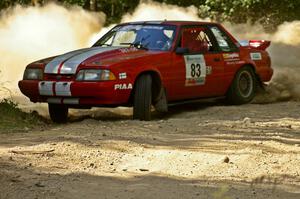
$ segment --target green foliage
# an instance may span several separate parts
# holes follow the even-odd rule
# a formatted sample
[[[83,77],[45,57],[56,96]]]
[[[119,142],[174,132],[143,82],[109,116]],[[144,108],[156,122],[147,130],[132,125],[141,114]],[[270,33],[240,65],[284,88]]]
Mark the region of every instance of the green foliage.
[[[96,5],[97,10],[101,10],[103,12],[107,15],[107,24],[114,23],[118,23],[123,15],[129,12],[131,12],[138,6],[139,2],[139,0],[100,0],[98,1],[97,2],[97,7]]]
[[[7,132],[12,132],[28,130],[37,126],[41,125],[45,125],[44,119],[35,112],[27,113],[23,112],[19,107],[18,109],[18,104],[8,99],[3,99],[0,103],[0,133]]]
[[[272,29],[285,21],[300,20],[300,1],[282,0],[188,0],[153,0],[153,1],[186,7],[193,5],[199,8],[199,16],[204,17],[209,17],[221,22],[226,20],[234,23],[257,22],[263,24],[268,29]],[[136,8],[140,1],[138,0],[56,0],[56,1],[65,5],[77,5],[87,9],[104,12],[107,16],[107,24],[119,22],[122,16],[126,13],[131,12]],[[17,4],[26,5],[32,4],[34,0],[0,0],[0,10]],[[43,4],[52,0],[37,0],[36,2]]]
[[[64,0],[63,2],[64,4],[77,5],[82,7],[86,5],[87,1],[85,0]]]
[[[232,21],[236,23],[244,23],[248,21],[254,22],[258,22],[264,25],[268,29],[272,29],[278,25],[285,21],[290,21],[300,19],[300,14],[298,11],[300,7],[300,1],[280,0],[237,0],[233,1],[225,0],[206,0],[206,4],[209,8],[209,10],[217,14],[221,13],[221,20],[228,20]]]
[[[253,23],[257,22],[262,24],[265,28],[269,30],[273,30],[277,26],[285,21],[291,21],[300,19],[300,1],[282,0],[192,0],[188,1],[182,0],[155,0],[155,1],[173,4],[182,6],[186,6],[193,5],[199,8],[199,15],[203,17],[209,17],[215,20],[220,22],[225,21],[229,21],[233,23],[244,23],[249,21]]]
[[[177,5],[183,7],[187,7],[193,5],[197,7],[201,6],[201,5],[205,4],[205,0],[155,0],[155,1],[163,3]]]
[[[215,19],[222,21],[227,20],[231,21],[235,23],[244,23],[248,21],[254,22],[258,22],[262,24],[267,28],[275,27],[285,21],[290,21],[300,19],[300,14],[298,11],[300,7],[300,1],[280,0],[237,0],[233,1],[229,0],[206,0],[205,4]]]
[[[7,8],[11,6],[13,6],[17,4],[26,5],[30,4],[32,1],[30,0],[1,0],[0,3],[0,10],[3,9]]]

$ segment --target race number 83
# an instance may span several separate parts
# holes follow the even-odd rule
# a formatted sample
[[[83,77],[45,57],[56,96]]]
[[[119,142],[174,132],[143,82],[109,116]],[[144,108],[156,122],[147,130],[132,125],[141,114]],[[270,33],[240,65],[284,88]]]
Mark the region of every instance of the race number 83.
[[[191,67],[191,76],[192,78],[196,77],[200,77],[201,75],[201,65],[199,64],[192,63],[190,67]]]
[[[202,54],[197,54],[199,55],[186,55],[184,56],[185,62],[186,74],[185,81],[185,85],[188,86],[202,85],[205,84],[206,74],[206,65],[204,57]]]

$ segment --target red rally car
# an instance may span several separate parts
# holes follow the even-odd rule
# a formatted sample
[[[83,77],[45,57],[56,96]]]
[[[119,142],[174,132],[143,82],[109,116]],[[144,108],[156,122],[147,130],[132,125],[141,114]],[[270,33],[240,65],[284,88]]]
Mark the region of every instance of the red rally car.
[[[158,111],[167,112],[169,103],[202,98],[225,97],[232,104],[242,104],[250,102],[254,97],[258,86],[270,80],[273,74],[270,57],[266,49],[270,45],[270,41],[258,40],[248,41],[242,45],[218,23],[180,21],[147,21],[143,22],[125,23],[116,26],[96,42],[92,47],[78,50],[54,57],[45,59],[29,64],[26,68],[23,79],[19,83],[20,91],[34,102],[48,102],[50,117],[55,122],[61,123],[67,121],[69,108],[113,107],[122,106],[133,106],[133,119],[150,120],[152,105]]]

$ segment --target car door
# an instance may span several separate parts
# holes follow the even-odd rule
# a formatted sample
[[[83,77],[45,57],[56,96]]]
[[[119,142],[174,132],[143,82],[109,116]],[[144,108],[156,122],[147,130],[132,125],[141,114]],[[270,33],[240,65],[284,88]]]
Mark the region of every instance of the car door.
[[[220,95],[222,90],[222,77],[224,69],[224,63],[222,55],[219,50],[219,48],[210,30],[205,26],[195,26],[191,27],[182,27],[181,34],[177,49],[173,56],[172,62],[174,71],[177,77],[173,87],[173,95],[177,99],[190,99],[202,97],[212,97]]]
[[[236,72],[245,62],[240,54],[239,45],[234,42],[234,40],[229,34],[222,26],[218,25],[212,25],[208,27],[216,41],[219,48],[220,53],[222,53],[222,58],[224,61],[224,66],[223,79],[222,86],[219,88],[223,88],[221,92],[223,96],[227,91],[231,84]]]

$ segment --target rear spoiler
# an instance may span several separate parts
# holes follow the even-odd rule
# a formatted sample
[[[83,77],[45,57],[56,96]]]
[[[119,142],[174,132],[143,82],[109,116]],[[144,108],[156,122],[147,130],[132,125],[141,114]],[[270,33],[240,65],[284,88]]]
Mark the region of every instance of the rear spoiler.
[[[243,40],[239,42],[242,46],[248,46],[252,48],[254,48],[260,50],[265,50],[270,46],[271,42],[272,41],[262,40]]]

